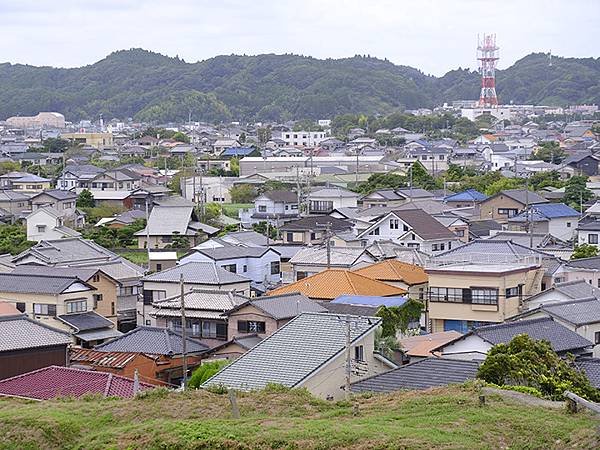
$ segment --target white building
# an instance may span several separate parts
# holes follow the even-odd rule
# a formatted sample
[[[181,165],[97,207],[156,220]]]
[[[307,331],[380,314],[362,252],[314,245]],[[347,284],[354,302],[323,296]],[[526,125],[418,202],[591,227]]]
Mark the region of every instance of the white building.
[[[277,138],[285,141],[286,145],[309,147],[315,147],[322,141],[327,138],[327,133],[324,131],[281,131],[273,133],[273,138]]]
[[[54,208],[50,206],[45,206],[37,209],[29,214],[26,218],[27,240],[32,241],[52,240],[61,239],[67,237],[77,237],[81,235],[74,230],[65,226],[63,222],[64,219],[62,214]]]

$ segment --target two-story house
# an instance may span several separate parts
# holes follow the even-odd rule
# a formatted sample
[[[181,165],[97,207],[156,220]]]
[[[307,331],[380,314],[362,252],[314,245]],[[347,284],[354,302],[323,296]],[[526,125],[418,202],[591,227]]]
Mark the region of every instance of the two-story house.
[[[562,203],[539,203],[541,204],[532,205],[516,216],[509,218],[508,223],[509,229],[515,231],[530,231],[534,233],[538,233],[549,234],[563,241],[571,241],[574,237],[580,214],[579,212],[569,206]],[[529,230],[530,226],[534,230]]]
[[[435,197],[432,193],[420,188],[403,188],[401,189],[381,189],[373,192],[362,197],[361,200],[363,206],[368,208],[377,206],[390,207],[400,206],[411,200],[426,199]]]
[[[194,250],[180,260],[180,264],[185,264],[192,261],[212,263],[233,273],[239,274],[252,280],[252,288],[253,292],[265,292],[268,287],[281,283],[281,256],[279,252],[270,247],[252,247],[226,246],[218,248],[198,249]]]
[[[267,222],[275,227],[279,227],[287,221],[295,219],[299,217],[299,206],[297,194],[291,191],[279,190],[274,190],[263,193],[254,200],[254,208],[249,210],[240,210],[239,216],[242,226],[248,228],[257,223],[262,222]]]
[[[523,189],[516,189],[512,190],[505,190],[480,202],[480,219],[491,219],[505,223],[510,218],[516,216],[525,209],[529,205],[538,205],[542,203],[546,203],[549,201],[534,192]]]
[[[51,180],[46,178],[41,177],[33,174],[25,174],[24,176],[12,180],[12,188],[20,192],[29,193],[38,193],[51,188]]]
[[[0,208],[13,216],[13,220],[17,219],[30,211],[30,197],[20,192],[8,189],[2,189],[0,192]]]
[[[57,188],[61,190],[72,190],[86,186],[88,186],[92,179],[104,172],[105,169],[92,165],[86,164],[81,165],[72,165],[66,166],[57,182]]]
[[[51,206],[45,206],[37,208],[26,217],[27,240],[32,241],[39,242],[43,240],[53,240],[68,237],[79,237],[80,233],[70,228],[65,225],[65,218],[61,213]]]
[[[232,272],[209,262],[202,262],[192,261],[163,271],[148,275],[142,279],[143,289],[143,295],[137,306],[138,321],[141,325],[156,326],[156,320],[150,316],[152,303],[161,300],[174,297],[181,294],[180,282],[183,277],[184,291],[203,289],[227,291],[232,291],[249,298],[251,279]]]
[[[330,187],[318,188],[309,194],[309,214],[329,214],[333,211],[339,208],[352,208],[357,207],[357,205],[359,194],[336,186]]]
[[[330,216],[308,216],[300,219],[288,222],[281,227],[280,230],[284,244],[291,245],[308,245],[323,244],[328,233],[347,232],[351,231],[353,227],[352,223],[346,220],[340,219]]]
[[[85,223],[85,215],[78,211],[76,204],[78,195],[73,192],[53,189],[51,190],[44,191],[31,197],[31,207],[33,211],[43,207],[50,206],[60,213],[65,224],[77,228],[82,227]]]
[[[379,240],[391,240],[407,247],[418,249],[430,255],[457,247],[460,243],[460,238],[426,212],[420,209],[394,210],[385,215],[357,236],[369,244]]]

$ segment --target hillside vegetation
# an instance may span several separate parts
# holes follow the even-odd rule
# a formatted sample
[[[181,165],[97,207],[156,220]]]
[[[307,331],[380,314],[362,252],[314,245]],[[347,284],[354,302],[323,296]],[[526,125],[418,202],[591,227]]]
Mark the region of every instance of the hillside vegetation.
[[[345,113],[384,114],[404,108],[431,107],[445,101],[479,98],[479,78],[476,72],[463,69],[454,70],[439,78],[427,75],[416,69],[369,57],[321,60],[297,55],[220,56],[192,64],[141,49],[132,49],[113,53],[95,64],[78,68],[64,69],[23,65],[0,64],[0,119],[15,115],[30,115],[42,111],[60,111],[70,120],[98,117],[101,113],[106,118],[124,118],[131,117],[148,122],[187,121],[190,113],[195,121],[318,119]],[[546,54],[531,54],[497,74],[498,94],[502,102],[557,105],[600,102],[600,59],[553,58],[550,66]]]
[[[165,448],[174,449],[201,448],[321,448],[355,449],[372,448],[449,449],[534,449],[599,448],[596,432],[597,421],[585,413],[570,415],[564,411],[514,403],[510,400],[489,396],[485,407],[478,406],[477,391],[470,387],[451,387],[422,392],[413,392],[357,397],[358,413],[349,402],[332,403],[315,399],[304,391],[286,391],[275,389],[240,396],[238,400],[242,419],[232,420],[227,396],[198,391],[183,393],[154,392],[145,397],[129,400],[91,398],[87,399],[37,402],[6,398],[0,399],[0,448],[9,449],[93,449],[116,448],[141,449]]]

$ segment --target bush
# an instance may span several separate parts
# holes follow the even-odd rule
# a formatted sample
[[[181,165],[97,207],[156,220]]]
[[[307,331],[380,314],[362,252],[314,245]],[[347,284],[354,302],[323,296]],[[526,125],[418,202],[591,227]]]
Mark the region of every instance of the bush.
[[[188,385],[190,388],[197,389],[205,382],[227,365],[229,364],[229,360],[216,360],[214,361],[206,362],[200,365],[193,373],[189,380]]]

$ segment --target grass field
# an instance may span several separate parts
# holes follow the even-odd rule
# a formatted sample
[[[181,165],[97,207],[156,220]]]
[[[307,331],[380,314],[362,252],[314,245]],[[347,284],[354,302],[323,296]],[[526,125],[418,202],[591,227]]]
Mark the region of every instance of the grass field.
[[[233,204],[235,203],[230,204],[224,203],[223,205],[222,203],[223,214],[233,218],[238,219],[238,211],[241,209],[245,209],[252,208],[255,206],[252,204]]]
[[[368,449],[404,448],[411,449],[533,449],[600,448],[595,430],[599,422],[586,413],[570,415],[564,411],[524,405],[493,395],[488,397],[486,406],[479,407],[476,389],[469,387],[453,387],[424,392],[412,392],[358,397],[356,402],[359,406],[357,414],[350,402],[331,403],[315,399],[304,391],[275,392],[267,391],[238,395],[241,419],[232,420],[227,396],[198,391],[183,393],[154,392],[147,397],[129,400],[109,399],[90,399],[34,402],[0,397],[0,449],[102,449],[106,448],[151,449],[225,448]]]

